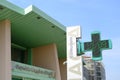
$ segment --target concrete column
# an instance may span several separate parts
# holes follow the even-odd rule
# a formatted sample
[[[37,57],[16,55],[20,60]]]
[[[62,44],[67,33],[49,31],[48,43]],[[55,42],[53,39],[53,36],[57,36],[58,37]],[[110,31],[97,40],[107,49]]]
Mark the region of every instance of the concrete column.
[[[67,62],[66,64],[62,64],[67,60],[65,59],[59,59],[60,70],[61,76],[61,80],[67,80]]]
[[[11,80],[11,30],[10,32],[11,28],[10,25],[10,21],[8,20],[3,20],[5,21],[1,21],[0,24],[0,80]]]
[[[51,45],[44,46],[35,48],[33,48],[33,65],[41,67],[55,71],[55,76],[56,80],[61,80],[60,71],[58,57],[57,53],[58,55],[57,50],[57,48],[55,44],[51,44]]]

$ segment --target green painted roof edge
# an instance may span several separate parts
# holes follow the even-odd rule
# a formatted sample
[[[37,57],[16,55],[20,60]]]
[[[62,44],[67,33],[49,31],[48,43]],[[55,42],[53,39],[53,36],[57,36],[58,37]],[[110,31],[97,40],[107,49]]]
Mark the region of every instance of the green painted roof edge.
[[[0,0],[0,5],[1,5],[8,8],[9,9],[10,9],[20,14],[25,15],[33,11],[34,12],[40,16],[47,20],[59,28],[66,32],[66,27],[58,22],[54,19],[46,14],[42,11],[36,7],[32,5],[31,5],[24,9],[19,7],[14,4],[13,4],[6,0]]]
[[[1,5],[8,8],[9,9],[13,10],[14,11],[23,15],[24,15],[24,9],[21,8],[5,0],[0,0],[0,5]]]
[[[32,5],[33,11],[34,12],[41,16],[47,20],[49,20],[49,22],[53,23],[61,29],[65,31],[66,33],[66,27],[65,26],[61,24],[57,21],[46,14],[42,11],[36,7]]]

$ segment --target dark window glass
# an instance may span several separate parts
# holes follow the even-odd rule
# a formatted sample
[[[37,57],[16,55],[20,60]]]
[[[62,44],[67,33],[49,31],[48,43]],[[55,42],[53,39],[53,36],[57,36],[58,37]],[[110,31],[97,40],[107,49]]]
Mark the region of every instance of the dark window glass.
[[[25,50],[23,50],[16,48],[12,48],[11,51],[11,57],[12,61],[21,62],[22,63],[26,63],[26,55]]]

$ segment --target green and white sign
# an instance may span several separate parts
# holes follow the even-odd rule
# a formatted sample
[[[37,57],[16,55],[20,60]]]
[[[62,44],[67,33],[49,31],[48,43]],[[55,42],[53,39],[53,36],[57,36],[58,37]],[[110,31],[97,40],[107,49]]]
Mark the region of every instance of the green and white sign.
[[[35,79],[42,80],[55,80],[55,72],[54,71],[42,68],[29,65],[16,62],[12,61],[12,76],[20,77],[25,78]]]
[[[90,42],[84,42],[82,45],[82,51],[84,52],[88,51],[92,51],[92,59],[98,61],[98,60],[102,60],[102,50],[109,49],[113,48],[112,47],[112,43],[111,40],[100,40],[100,33],[98,32],[94,32],[93,34],[92,32],[91,38],[92,36],[92,41]]]

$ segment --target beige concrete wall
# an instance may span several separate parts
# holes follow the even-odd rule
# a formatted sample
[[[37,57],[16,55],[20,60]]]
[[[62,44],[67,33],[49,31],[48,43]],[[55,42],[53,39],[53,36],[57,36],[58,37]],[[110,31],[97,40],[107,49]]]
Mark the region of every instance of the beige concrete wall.
[[[60,71],[58,58],[56,45],[55,44],[51,44],[51,45],[44,46],[35,48],[33,48],[33,65],[45,68],[49,69],[54,70],[56,74],[55,73],[56,80],[61,80]]]
[[[67,64],[62,64],[67,60],[65,59],[59,59],[60,70],[61,76],[61,80],[67,80]]]
[[[8,20],[3,20],[5,21],[0,21],[0,80],[11,80],[11,30],[10,32],[11,28],[10,25],[10,21]]]

